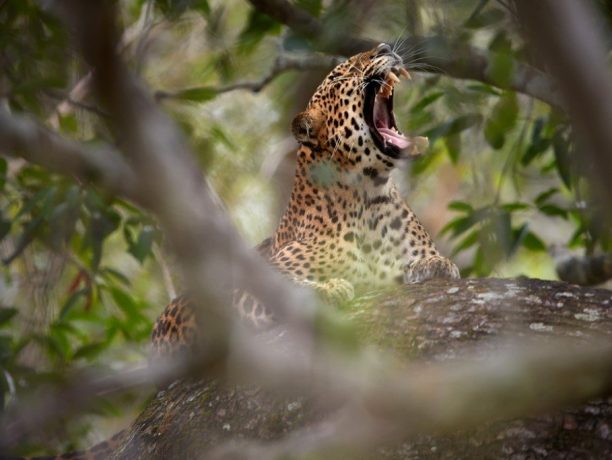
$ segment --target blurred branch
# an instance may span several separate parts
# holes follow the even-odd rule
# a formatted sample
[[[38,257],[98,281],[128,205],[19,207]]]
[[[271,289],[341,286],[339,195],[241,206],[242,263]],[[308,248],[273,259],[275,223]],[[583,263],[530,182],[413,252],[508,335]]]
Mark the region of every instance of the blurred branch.
[[[401,288],[394,292],[370,297],[351,306],[349,316],[363,342],[385,347],[386,353],[356,348],[345,353],[322,346],[309,358],[289,335],[274,330],[252,343],[236,336],[241,345],[229,360],[231,382],[179,382],[152,401],[131,429],[130,442],[119,452],[118,459],[187,458],[205,453],[206,458],[282,458],[284,454],[321,456],[332,452],[344,459],[352,449],[362,455],[383,443],[387,454],[395,441],[416,441],[417,436],[426,432],[425,444],[431,446],[431,435],[461,432],[495,420],[529,416],[608,394],[612,386],[612,319],[607,314],[608,290],[583,289],[551,281],[479,279],[475,280],[437,281]],[[558,434],[557,415],[548,413],[544,420],[534,420],[524,429],[532,433],[545,432],[544,425]],[[520,346],[499,338],[517,333],[521,334]],[[523,441],[536,449],[551,439],[537,439]],[[588,437],[566,449],[588,445]],[[498,458],[493,454],[465,458]],[[242,444],[241,438],[256,439]]]
[[[612,176],[612,130],[609,125],[612,118],[612,78],[608,66],[604,39],[600,31],[602,24],[597,18],[592,2],[586,1],[562,0],[543,0],[536,2],[525,0],[516,0],[518,13],[534,45],[540,52],[541,57],[548,65],[558,84],[576,132],[579,144],[583,147],[585,158],[575,160],[586,165],[590,164],[598,193],[604,197],[602,202],[610,202],[612,198],[612,188],[609,181]],[[612,218],[612,209],[608,206],[608,218]]]
[[[600,284],[612,278],[612,254],[603,254],[591,256],[578,256],[564,257],[560,260],[556,262],[556,271],[560,279],[569,283],[585,286],[588,286]]]
[[[492,71],[493,66],[490,56],[483,50],[454,42],[450,43],[443,36],[434,36],[430,37],[405,37],[400,39],[406,48],[423,50],[419,55],[419,66],[429,73],[439,73],[455,78],[476,80],[495,86],[500,86]],[[311,40],[318,49],[330,53],[348,56],[373,48],[379,42],[336,32],[335,28],[329,27],[303,10],[285,0],[249,0],[253,7],[287,26],[297,33]],[[513,70],[507,87],[541,100],[555,107],[563,107],[554,85],[546,75],[530,65],[514,60],[511,66]]]
[[[283,54],[277,57],[271,69],[266,76],[259,80],[249,81],[244,81],[217,87],[204,87],[201,89],[207,89],[213,94],[220,94],[237,90],[248,90],[256,93],[261,91],[269,84],[279,76],[288,71],[295,70],[329,69],[341,62],[342,58],[334,56],[319,55],[295,56]],[[156,100],[171,99],[180,99],[185,97],[185,94],[201,88],[196,87],[171,92],[160,90],[155,93]]]
[[[453,363],[413,365],[395,375],[381,368],[382,373],[364,373],[359,384],[351,384],[348,399],[353,401],[330,419],[291,434],[278,442],[226,444],[210,453],[207,458],[274,459],[296,456],[324,458],[340,450],[363,454],[383,444],[388,445],[393,442],[413,440],[419,435],[447,434],[458,430],[470,430],[488,422],[538,414],[552,408],[584,401],[612,389],[612,346],[596,344],[577,346],[568,340],[544,346],[535,342],[501,351],[485,360],[472,356],[463,358],[461,364]],[[563,347],[565,354],[558,353],[558,346]]]
[[[162,250],[158,245],[154,245],[153,250],[154,257],[157,262],[159,266],[161,271],[165,289],[169,302],[176,297],[178,293],[177,292],[173,281],[171,272],[167,262],[166,257]]]
[[[248,248],[224,213],[215,206],[214,199],[179,130],[150,97],[148,92],[129,72],[118,56],[116,42],[119,34],[115,24],[114,9],[107,4],[86,5],[79,1],[62,1],[65,19],[75,32],[77,43],[81,44],[84,57],[93,66],[93,86],[99,99],[111,115],[115,130],[122,141],[122,147],[139,178],[139,204],[151,211],[159,220],[170,245],[181,262],[187,284],[191,287],[197,304],[206,305],[205,335],[212,339],[227,340],[228,308],[232,282],[251,291],[281,318],[302,324],[314,311],[314,304],[304,290],[297,292],[277,273]],[[221,278],[226,282],[203,285],[202,280]],[[310,300],[310,308],[304,304]]]
[[[51,171],[73,176],[85,182],[93,182],[102,185],[107,191],[133,199],[137,199],[138,180],[134,172],[120,154],[108,146],[95,146],[83,144],[63,138],[29,118],[21,116],[12,116],[4,109],[0,109],[0,149],[4,155],[19,156],[30,162],[41,165]]]
[[[48,120],[53,128],[58,129],[59,127],[59,120],[58,115],[64,116],[71,112],[70,107],[78,108],[92,113],[103,118],[109,118],[109,114],[96,106],[81,102],[82,96],[78,95],[76,99],[73,98],[74,91],[72,89],[69,94],[59,94],[54,91],[47,91],[45,94],[52,98],[60,101],[55,112]]]

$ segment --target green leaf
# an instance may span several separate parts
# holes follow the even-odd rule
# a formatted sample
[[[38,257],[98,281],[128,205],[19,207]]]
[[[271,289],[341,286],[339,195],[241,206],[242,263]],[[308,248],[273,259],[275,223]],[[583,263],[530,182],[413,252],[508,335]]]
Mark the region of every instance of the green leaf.
[[[571,182],[570,153],[570,149],[567,141],[559,131],[553,136],[553,150],[556,162],[555,161],[558,173],[566,187],[571,190],[572,189]]]
[[[477,92],[482,93],[488,95],[499,96],[503,93],[494,87],[489,85],[478,83],[477,84],[473,84],[467,85],[467,89]]]
[[[196,102],[203,102],[211,100],[215,98],[218,94],[218,90],[213,87],[207,87],[195,87],[186,89],[179,91],[174,94],[174,98],[181,100]]]
[[[239,35],[239,46],[242,51],[252,51],[267,34],[279,34],[281,30],[281,24],[277,22],[269,16],[253,9],[250,13],[247,25],[245,27]]]
[[[465,216],[456,218],[449,222],[440,232],[441,235],[451,231],[451,237],[454,238],[463,233],[479,222],[488,217],[490,213],[490,209],[486,207],[481,209],[472,211],[471,213]]]
[[[17,310],[14,308],[4,307],[0,307],[0,325],[2,325],[7,322],[13,317],[17,314]]]
[[[11,337],[4,335],[0,335],[0,362],[4,361],[11,358],[14,354],[13,347],[13,341]],[[2,369],[1,365],[0,369]]]
[[[542,132],[544,125],[544,119],[540,116],[534,123],[531,138],[531,143],[522,158],[520,163],[524,166],[526,166],[540,154],[548,149],[551,144],[551,140],[547,138],[542,138]]]
[[[523,246],[532,251],[539,252],[544,252],[547,250],[546,246],[539,237],[532,232],[528,232],[523,241]]]
[[[4,188],[6,181],[7,163],[6,159],[2,158],[0,158],[0,191]]]
[[[210,6],[208,0],[196,0],[194,3],[194,8],[203,12],[206,17],[210,16],[211,11]]]
[[[553,187],[541,193],[536,197],[534,201],[537,206],[540,206],[544,204],[548,199],[560,191],[555,187]]]
[[[143,229],[140,233],[135,243],[128,242],[128,249],[131,254],[142,264],[148,255],[149,256],[151,254],[152,246],[154,240],[155,230],[152,226],[145,225]]]
[[[84,300],[89,292],[89,288],[82,288],[72,293],[63,305],[60,311],[59,316],[59,320],[65,319],[68,314],[75,308],[80,300]]]
[[[4,218],[1,212],[0,213],[0,241],[6,237],[10,231],[11,227],[11,222],[8,220],[4,219]]]
[[[103,268],[100,273],[108,279],[114,279],[116,280],[128,288],[130,285],[130,280],[122,273],[115,269],[108,267]]]
[[[444,95],[445,94],[442,90],[438,92],[435,92],[428,95],[422,99],[411,108],[410,111],[412,113],[421,111]]]
[[[96,342],[84,345],[77,349],[73,356],[73,359],[77,359],[84,358],[88,360],[95,358],[102,352],[108,348],[109,344],[105,341],[101,342]]]
[[[111,295],[116,304],[127,316],[129,318],[133,320],[140,320],[144,319],[144,318],[138,306],[134,300],[131,296],[121,289],[116,287],[111,287],[110,289]]]
[[[487,230],[490,231],[497,241],[497,244],[505,256],[510,255],[512,250],[512,217],[510,212],[501,209],[495,213],[487,226]]]
[[[512,254],[516,252],[523,243],[523,241],[529,232],[529,227],[526,223],[517,228],[513,229],[512,233],[513,239],[511,251]]]
[[[466,237],[457,245],[453,249],[451,256],[452,257],[465,250],[473,246],[478,243],[480,232],[477,230],[473,231]]]
[[[459,132],[451,135],[447,135],[444,140],[449,157],[452,163],[456,165],[460,156],[462,143],[461,142],[461,138]]]
[[[490,8],[478,14],[470,17],[464,24],[466,28],[471,29],[475,29],[482,28],[494,25],[500,21],[505,17],[504,12],[498,9]]]
[[[513,129],[518,117],[518,112],[519,108],[515,92],[506,92],[499,100],[494,107],[491,115],[485,125],[484,134],[486,139],[494,149],[499,149],[504,146],[506,134]]]
[[[544,204],[538,207],[541,212],[547,215],[552,216],[558,217],[567,218],[567,210],[564,209],[556,205],[552,204]]]
[[[425,134],[430,140],[431,145],[437,139],[444,136],[447,136],[459,133],[481,122],[482,118],[481,114],[465,114],[467,115],[462,115],[448,122],[443,123],[430,130]]]
[[[518,202],[513,202],[511,203],[506,203],[501,206],[501,210],[502,209],[506,211],[511,212],[529,209],[530,205],[526,203]]]
[[[308,12],[310,14],[316,17],[320,16],[322,9],[322,0],[296,0],[296,5]]]
[[[213,125],[211,128],[210,133],[213,139],[225,145],[229,150],[235,150],[236,146],[230,138],[226,134],[222,127],[218,125]]]
[[[188,9],[193,9],[202,11],[207,17],[210,13],[210,7],[207,0],[155,0],[156,5],[164,15],[173,18],[178,17]]]
[[[452,202],[448,205],[448,209],[451,210],[462,212],[471,213],[473,210],[473,208],[469,203],[456,200]]]
[[[502,88],[508,88],[512,81],[514,69],[514,60],[511,54],[503,52],[491,52],[490,55],[489,64],[486,72],[495,83]]]
[[[525,166],[529,165],[534,159],[549,148],[552,142],[548,139],[543,139],[536,144],[530,144],[525,153],[521,159],[521,165]]]
[[[59,125],[62,132],[74,134],[78,131],[78,123],[76,117],[74,113],[72,113],[65,115],[61,115],[59,118]]]

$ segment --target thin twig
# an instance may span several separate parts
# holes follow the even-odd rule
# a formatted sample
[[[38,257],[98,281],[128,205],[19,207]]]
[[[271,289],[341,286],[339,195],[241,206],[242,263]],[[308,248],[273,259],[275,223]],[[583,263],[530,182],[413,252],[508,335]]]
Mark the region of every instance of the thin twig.
[[[294,70],[302,71],[307,70],[329,69],[333,67],[344,59],[338,56],[314,55],[301,56],[285,55],[280,55],[275,61],[273,66],[266,76],[258,80],[243,81],[221,86],[208,88],[213,94],[220,94],[238,90],[245,90],[257,93],[261,91],[283,73]],[[189,88],[184,90],[168,91],[159,90],[155,94],[156,100],[173,99],[180,99],[182,94],[187,91],[191,91],[198,88]]]
[[[109,118],[110,116],[108,113],[96,106],[82,102],[79,100],[74,100],[70,94],[60,94],[53,91],[49,91],[45,93],[53,99],[61,101],[61,105],[58,105],[57,112],[62,115],[64,115],[68,112],[59,108],[64,104],[68,104],[72,106],[92,113],[103,118]]]

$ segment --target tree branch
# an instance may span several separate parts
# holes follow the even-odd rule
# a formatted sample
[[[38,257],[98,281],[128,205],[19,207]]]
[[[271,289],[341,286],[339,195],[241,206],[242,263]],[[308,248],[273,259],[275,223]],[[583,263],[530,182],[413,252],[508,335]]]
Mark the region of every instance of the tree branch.
[[[91,182],[98,183],[111,193],[123,196],[138,201],[138,179],[134,172],[120,154],[108,146],[93,147],[63,138],[29,118],[18,116],[12,116],[4,109],[0,109],[0,150],[6,155],[22,157],[28,161],[42,166],[52,171],[73,176],[85,182]]]
[[[556,263],[556,271],[560,279],[569,283],[585,286],[597,285],[603,283],[612,278],[612,253],[588,256],[572,256],[560,258]]]
[[[351,305],[348,311],[361,342],[383,348],[385,352],[345,353],[321,349],[311,361],[306,360],[292,336],[273,331],[261,339],[258,348],[246,349],[231,366],[233,381],[182,382],[157,397],[138,419],[117,458],[190,458],[195,455],[210,458],[278,458],[286,455],[325,456],[331,452],[345,458],[356,452],[362,454],[383,444],[390,458],[407,458],[391,448],[398,440],[424,444],[425,452],[432,444],[432,436],[460,432],[457,437],[462,440],[464,432],[495,420],[529,416],[608,394],[612,386],[612,318],[608,315],[610,292],[547,281],[480,279],[476,280],[434,281],[401,288],[394,292],[370,296]],[[523,432],[546,433],[553,439],[558,432],[555,415],[540,420],[525,420]],[[469,456],[461,447],[478,450],[478,437],[457,443],[455,458],[498,458],[501,452]],[[260,349],[273,347],[276,359],[261,361]],[[492,437],[498,440],[511,423],[505,422]],[[501,339],[521,333],[521,345]],[[541,449],[547,439],[534,439],[530,446]],[[575,449],[590,445],[586,437]],[[253,439],[247,443],[236,441],[242,438]]]
[[[419,57],[419,65],[424,66],[427,72],[444,74],[455,78],[476,80],[495,86],[505,86],[496,79],[492,71],[493,66],[490,58],[484,51],[465,45],[449,42],[444,37],[405,37],[400,40],[408,49],[423,49]],[[379,43],[371,40],[339,33],[333,28],[324,26],[322,22],[285,0],[248,0],[254,8],[280,22],[312,41],[317,49],[330,53],[348,56],[373,48]],[[555,107],[564,107],[554,85],[546,75],[533,67],[518,61],[513,61],[511,78],[507,86],[516,91],[534,97]]]
[[[600,23],[597,19],[593,4],[587,1],[579,2],[571,0],[542,0],[534,3],[527,0],[516,0],[519,15],[526,27],[527,32],[533,43],[549,66],[554,77],[558,82],[568,109],[579,143],[583,148],[588,161],[579,160],[592,175],[603,203],[609,203],[612,199],[612,189],[609,184],[612,173],[612,130],[609,125],[612,118],[612,76],[607,64],[607,52],[603,44],[604,40],[600,33]],[[604,206],[609,222],[612,222],[612,212],[609,206]]]
[[[205,90],[209,91],[213,94],[220,94],[237,90],[248,90],[256,93],[262,90],[279,76],[288,71],[295,70],[329,69],[341,62],[342,58],[335,56],[316,55],[302,56],[295,56],[283,54],[278,56],[268,74],[259,80],[245,81],[239,82],[217,87],[197,87],[174,91],[171,92],[160,90],[155,93],[156,100],[173,99],[179,99],[188,98],[189,94],[199,90]]]

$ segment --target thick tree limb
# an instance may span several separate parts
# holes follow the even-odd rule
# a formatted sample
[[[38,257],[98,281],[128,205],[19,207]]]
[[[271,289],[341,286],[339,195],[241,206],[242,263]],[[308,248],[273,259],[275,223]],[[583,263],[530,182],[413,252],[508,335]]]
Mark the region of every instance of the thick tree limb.
[[[423,50],[419,55],[419,66],[424,66],[427,72],[440,73],[456,78],[476,80],[499,87],[500,83],[493,74],[491,57],[483,51],[469,46],[453,43],[442,37],[405,37],[401,39],[405,48]],[[322,51],[349,56],[372,48],[378,44],[377,42],[336,31],[331,27],[327,27],[320,21],[286,0],[248,0],[254,8],[291,28],[295,32],[309,39]],[[512,64],[513,71],[508,86],[515,91],[526,94],[541,100],[555,107],[562,107],[562,102],[557,93],[554,85],[546,75],[533,67],[515,60]]]
[[[579,142],[588,161],[576,160],[582,164],[592,163],[584,168],[596,179],[594,183],[598,188],[603,201],[607,203],[612,199],[612,189],[609,184],[612,173],[612,131],[609,124],[612,119],[612,77],[607,64],[607,53],[599,28],[601,24],[596,15],[593,4],[587,1],[579,2],[571,0],[543,0],[535,3],[527,0],[516,0],[518,12],[534,45],[548,64],[561,90]],[[604,206],[608,219],[612,222],[612,214],[609,206]]]
[[[278,458],[287,455],[354,455],[384,445],[385,458],[509,458],[510,452],[529,453],[530,458],[550,458],[562,453],[605,459],[612,451],[612,419],[612,400],[593,400],[582,407],[559,412],[561,408],[610,394],[612,387],[612,367],[610,341],[612,334],[612,294],[607,290],[586,289],[561,283],[533,280],[485,280],[439,281],[410,286],[398,292],[375,296],[350,307],[348,314],[356,325],[361,341],[370,343],[408,364],[401,380],[395,380],[394,373],[363,371],[361,386],[346,388],[343,402],[332,398],[325,387],[312,391],[287,389],[279,394],[250,385],[227,385],[217,381],[179,382],[157,395],[133,426],[128,440],[117,453],[116,458]],[[516,348],[501,338],[518,335],[523,337],[523,346]],[[267,338],[282,348],[285,342],[274,332]],[[597,341],[586,344],[595,337],[609,337],[603,346]],[[359,401],[355,392],[370,396]],[[545,411],[549,415],[530,418]]]

